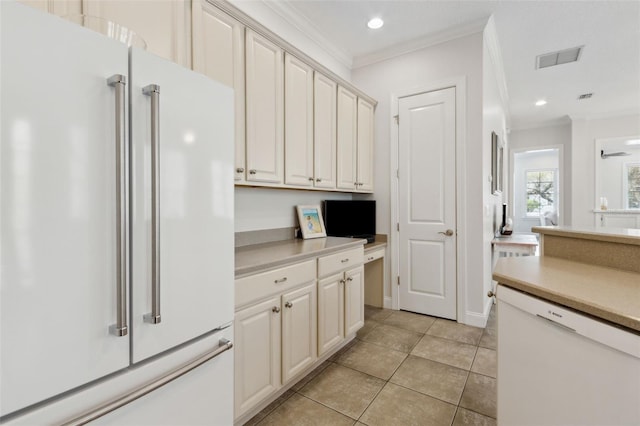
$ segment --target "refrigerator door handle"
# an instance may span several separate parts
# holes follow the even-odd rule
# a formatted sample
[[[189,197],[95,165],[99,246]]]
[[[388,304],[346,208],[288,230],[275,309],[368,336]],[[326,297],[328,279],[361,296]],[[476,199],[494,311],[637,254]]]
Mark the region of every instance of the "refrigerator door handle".
[[[142,93],[150,97],[151,101],[151,162],[152,210],[151,263],[152,271],[151,275],[152,287],[152,311],[144,315],[144,322],[152,324],[159,324],[161,321],[160,276],[160,154],[159,150],[160,138],[159,95],[160,97],[160,86],[155,84],[149,84],[142,89]]]
[[[100,406],[73,419],[64,423],[62,426],[71,426],[84,425],[116,410],[154,391],[193,370],[232,348],[234,343],[222,337],[217,348],[170,372],[154,381],[138,388],[112,401]]]
[[[115,89],[115,130],[116,164],[116,242],[116,324],[108,326],[110,333],[119,337],[128,335],[127,314],[127,292],[127,263],[128,255],[127,251],[128,231],[127,201],[128,175],[128,156],[126,144],[126,133],[125,122],[126,118],[125,107],[125,97],[126,75],[116,74],[107,79],[107,84]]]

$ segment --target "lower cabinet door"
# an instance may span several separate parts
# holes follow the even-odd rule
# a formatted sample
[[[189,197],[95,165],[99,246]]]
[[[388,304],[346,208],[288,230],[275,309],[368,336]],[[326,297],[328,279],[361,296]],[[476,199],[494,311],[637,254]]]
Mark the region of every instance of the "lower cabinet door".
[[[344,273],[339,273],[319,281],[318,286],[318,356],[322,355],[343,341],[345,335],[344,318]]]
[[[235,319],[235,417],[237,418],[281,386],[281,350],[280,346],[281,338],[281,303],[280,296],[276,296],[258,304],[236,312]]]
[[[345,337],[359,330],[364,324],[364,266],[358,267],[345,272]]]
[[[316,285],[314,281],[309,285],[282,295],[282,379],[285,383],[309,366],[317,359],[317,340]]]

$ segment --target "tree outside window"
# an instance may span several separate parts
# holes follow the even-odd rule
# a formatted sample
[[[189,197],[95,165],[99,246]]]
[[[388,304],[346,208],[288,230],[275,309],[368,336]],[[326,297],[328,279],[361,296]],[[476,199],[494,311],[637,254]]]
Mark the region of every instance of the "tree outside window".
[[[544,169],[546,170],[530,170],[526,171],[526,191],[527,217],[536,217],[548,212],[555,210],[555,204],[557,197],[556,170]]]
[[[633,209],[640,209],[640,163],[626,163],[626,189],[625,194],[626,198],[625,202],[626,208]]]

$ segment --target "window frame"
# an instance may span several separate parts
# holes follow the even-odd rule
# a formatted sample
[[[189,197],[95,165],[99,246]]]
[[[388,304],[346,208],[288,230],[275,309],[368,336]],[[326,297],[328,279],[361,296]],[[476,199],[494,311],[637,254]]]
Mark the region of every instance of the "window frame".
[[[634,162],[626,162],[622,164],[622,173],[623,205],[625,210],[636,210],[640,209],[640,207],[629,207],[629,172],[630,168],[634,167],[638,167],[640,170],[640,162]]]

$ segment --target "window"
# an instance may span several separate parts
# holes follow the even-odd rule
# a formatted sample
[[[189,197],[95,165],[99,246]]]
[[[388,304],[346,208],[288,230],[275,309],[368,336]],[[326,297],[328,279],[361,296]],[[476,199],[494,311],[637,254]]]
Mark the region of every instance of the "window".
[[[526,217],[538,217],[548,212],[556,211],[557,189],[557,169],[539,169],[535,170],[526,170]]]
[[[625,198],[624,202],[625,208],[632,209],[640,209],[640,163],[626,163],[625,166],[624,194]]]

